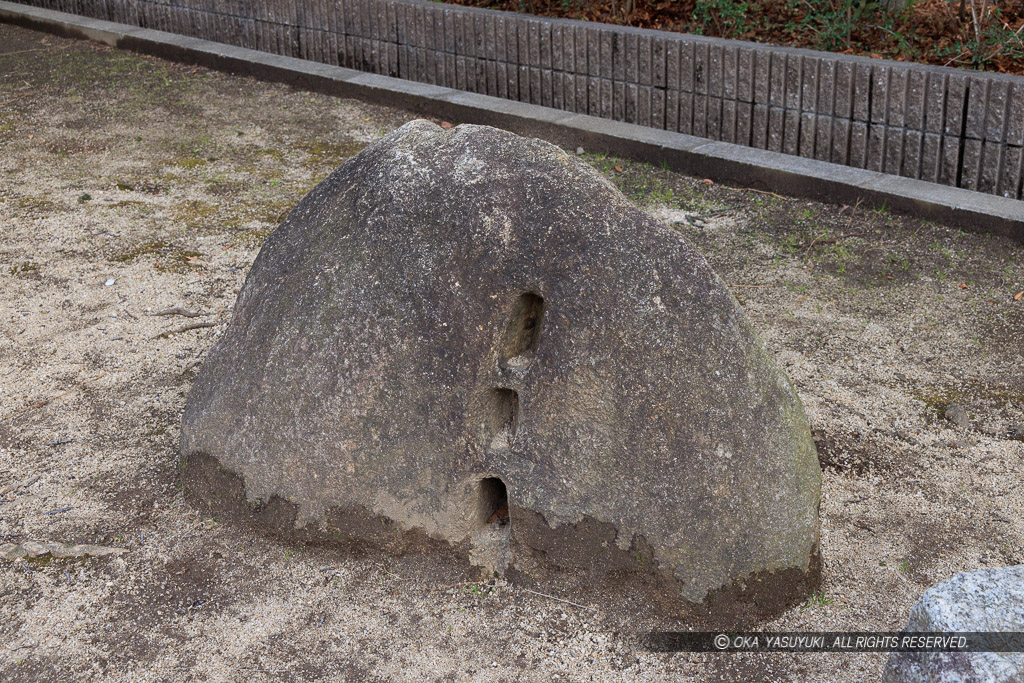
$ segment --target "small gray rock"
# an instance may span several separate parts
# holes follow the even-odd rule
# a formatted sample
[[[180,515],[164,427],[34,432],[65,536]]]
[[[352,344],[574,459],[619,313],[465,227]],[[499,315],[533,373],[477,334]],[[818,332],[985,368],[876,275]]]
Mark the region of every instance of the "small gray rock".
[[[1007,439],[1024,439],[1024,424],[1017,423],[1009,425],[1007,432]]]
[[[964,407],[959,404],[951,403],[946,409],[943,415],[945,419],[954,424],[957,428],[964,429],[969,429],[971,426],[971,421]]]
[[[980,570],[961,573],[928,589],[911,610],[905,631],[912,632],[1011,632],[1024,630],[1024,564],[1012,567]],[[970,681],[1007,682],[1024,680],[1024,653],[976,652],[947,652],[933,653],[899,652],[890,654],[882,680],[892,683],[928,682],[956,683]]]

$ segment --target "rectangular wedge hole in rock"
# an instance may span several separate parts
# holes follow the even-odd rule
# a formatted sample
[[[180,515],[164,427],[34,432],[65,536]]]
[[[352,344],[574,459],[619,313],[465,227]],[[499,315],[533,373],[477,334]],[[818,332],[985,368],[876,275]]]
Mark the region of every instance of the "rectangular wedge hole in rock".
[[[506,526],[509,522],[508,494],[506,484],[499,477],[489,477],[481,480],[480,485],[480,517],[485,524],[494,524],[500,526]]]
[[[514,390],[503,388],[497,388],[489,390],[485,406],[484,442],[492,450],[508,449],[515,434],[518,417],[518,395]]]
[[[525,292],[517,299],[505,331],[502,353],[502,360],[508,364],[527,363],[531,359],[540,339],[545,303],[543,298],[533,292]]]

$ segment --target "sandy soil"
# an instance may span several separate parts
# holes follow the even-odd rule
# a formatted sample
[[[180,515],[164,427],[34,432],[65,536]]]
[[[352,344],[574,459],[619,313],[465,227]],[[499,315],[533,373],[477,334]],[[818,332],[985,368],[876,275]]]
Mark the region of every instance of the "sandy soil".
[[[298,199],[342,160],[411,117],[407,113],[289,89],[0,25],[0,492],[0,544],[30,540],[104,544],[128,550],[110,558],[0,562],[0,680],[743,680],[869,680],[880,674],[885,654],[667,655],[641,652],[628,635],[651,625],[682,627],[639,610],[627,621],[610,605],[581,596],[574,607],[506,582],[475,586],[476,572],[454,557],[415,554],[398,557],[284,543],[202,515],[182,498],[177,471],[178,422],[187,392],[205,353],[216,340],[261,241]],[[822,591],[760,629],[897,629],[924,588],[959,571],[1022,563],[1024,384],[1020,339],[1024,333],[1024,249],[1008,240],[970,234],[881,211],[825,205],[714,185],[644,165],[587,153],[586,158],[644,206],[675,223],[727,281],[804,400],[824,464],[821,549],[824,566]],[[950,404],[962,405],[970,423],[960,428],[942,416]],[[174,306],[200,316],[154,315]]]

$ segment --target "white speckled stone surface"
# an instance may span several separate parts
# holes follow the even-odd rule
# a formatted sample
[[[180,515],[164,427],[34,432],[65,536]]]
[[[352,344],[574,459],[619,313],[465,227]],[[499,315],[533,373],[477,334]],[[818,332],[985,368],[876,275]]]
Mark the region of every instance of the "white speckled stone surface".
[[[905,631],[1024,631],[1024,565],[960,573],[928,589],[911,610]],[[1024,653],[983,652],[979,653],[892,653],[887,664],[883,680],[893,682],[1011,682],[1024,681]]]

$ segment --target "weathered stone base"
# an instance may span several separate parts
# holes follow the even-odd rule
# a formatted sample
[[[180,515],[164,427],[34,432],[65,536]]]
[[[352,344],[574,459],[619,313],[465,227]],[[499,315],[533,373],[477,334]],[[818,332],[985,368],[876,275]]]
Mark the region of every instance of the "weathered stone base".
[[[393,521],[363,509],[330,509],[322,522],[296,527],[298,506],[275,495],[268,501],[248,501],[243,479],[206,454],[194,454],[182,459],[180,475],[187,501],[203,513],[253,531],[268,533],[285,542],[333,546],[358,556],[377,551],[389,554],[428,553],[457,557],[471,575],[491,575],[491,570],[480,565],[481,553],[488,557],[500,556],[508,559],[504,577],[514,584],[548,590],[554,585],[559,593],[627,619],[638,610],[670,623],[675,620],[712,629],[749,627],[801,602],[821,584],[821,558],[816,552],[807,571],[796,569],[755,575],[709,594],[703,604],[692,603],[681,596],[682,585],[668,569],[659,567],[653,550],[642,537],[636,537],[628,549],[620,549],[616,543],[617,532],[612,525],[586,517],[577,524],[551,528],[541,514],[512,505],[507,526],[487,525],[471,542],[454,546],[446,541],[432,538],[419,529],[403,529]],[[507,543],[504,548],[486,548],[486,541]]]

